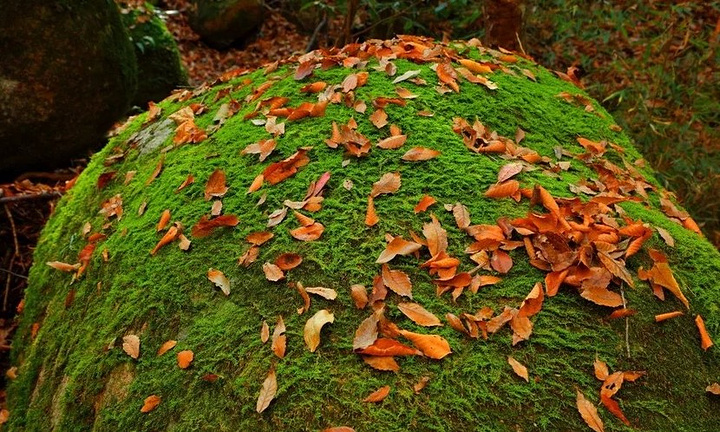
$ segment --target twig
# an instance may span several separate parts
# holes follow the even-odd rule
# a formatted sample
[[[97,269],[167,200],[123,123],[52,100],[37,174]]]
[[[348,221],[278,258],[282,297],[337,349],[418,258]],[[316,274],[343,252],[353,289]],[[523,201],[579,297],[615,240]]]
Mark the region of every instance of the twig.
[[[629,342],[629,317],[625,316],[625,340],[627,353],[627,357],[630,358],[631,356]],[[626,301],[625,301],[623,285],[621,283],[620,288],[621,292],[621,296],[623,303],[623,308],[626,308]]]
[[[0,204],[12,203],[26,200],[45,199],[52,199],[61,197],[62,196],[61,192],[53,191],[51,192],[43,192],[36,194],[27,194],[17,195],[5,197],[0,197]]]
[[[314,31],[306,47],[306,52],[309,52],[313,50],[314,46],[317,42],[318,36],[323,27],[327,24],[327,13],[324,13],[323,18]]]
[[[7,302],[9,294],[10,284],[12,277],[12,269],[14,262],[15,256],[13,256],[10,260],[10,264],[8,272],[9,273],[6,279],[6,281],[3,300],[3,312],[7,312]]]
[[[4,208],[7,216],[9,220],[11,227],[13,238],[15,250],[15,255],[13,256],[20,257],[20,251],[14,219],[7,204],[4,204]]]
[[[7,269],[0,268],[0,271],[2,271],[9,274],[14,276],[20,278],[27,280],[28,278],[27,276],[17,273],[14,272]]]

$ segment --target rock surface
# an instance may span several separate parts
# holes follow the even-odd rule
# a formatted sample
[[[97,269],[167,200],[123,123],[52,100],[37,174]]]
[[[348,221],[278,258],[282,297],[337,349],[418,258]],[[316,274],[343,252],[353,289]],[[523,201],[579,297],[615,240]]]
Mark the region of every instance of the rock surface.
[[[189,18],[189,23],[193,30],[201,36],[207,44],[221,48],[229,46],[247,36],[261,24],[264,16],[264,2],[260,0],[192,0]]]
[[[601,382],[593,371],[596,359],[606,362],[608,371],[645,371],[644,375],[625,374],[622,389],[612,397],[634,429],[712,431],[720,420],[717,402],[704,388],[720,376],[718,348],[702,349],[695,318],[701,314],[711,337],[720,335],[720,254],[694,231],[692,220],[667,197],[630,142],[604,110],[572,84],[518,56],[484,49],[475,42],[440,44],[409,38],[313,53],[248,73],[228,73],[215,84],[172,96],[130,122],[94,159],[59,205],[39,242],[12,354],[18,373],[8,390],[9,430],[173,430],[314,431],[347,425],[357,431],[460,430],[589,430],[576,407],[577,389],[597,408],[606,430],[632,430],[600,403]],[[654,315],[677,310],[684,315],[656,324]],[[414,208],[427,194],[437,200],[424,211]],[[422,309],[434,315],[443,326],[422,327],[416,321],[435,323]],[[372,304],[364,307],[360,286],[364,286]],[[371,354],[398,354],[394,362]],[[353,350],[373,343],[363,356]],[[377,330],[385,340],[373,342]]]
[[[23,2],[3,1],[0,17],[0,45],[2,52],[0,71],[0,174],[5,179],[19,172],[68,166],[71,158],[85,157],[89,149],[100,146],[104,140],[104,134],[126,111],[135,92],[137,76],[136,64],[131,45],[114,2],[102,0],[60,1],[50,3],[38,0]]]

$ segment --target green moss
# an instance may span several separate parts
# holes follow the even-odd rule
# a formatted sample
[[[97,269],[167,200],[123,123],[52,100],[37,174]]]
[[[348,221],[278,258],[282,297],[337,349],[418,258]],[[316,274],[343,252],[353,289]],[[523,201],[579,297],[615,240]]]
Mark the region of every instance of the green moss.
[[[59,205],[39,244],[12,357],[21,371],[9,390],[10,430],[112,430],[314,430],[346,424],[359,431],[542,430],[584,430],[575,406],[575,387],[597,404],[600,382],[594,378],[592,364],[597,355],[615,370],[646,370],[648,374],[635,383],[626,383],[617,398],[630,421],[644,430],[710,430],[720,420],[716,401],[704,397],[704,387],[720,375],[718,350],[701,351],[692,317],[698,312],[705,316],[711,334],[720,334],[719,294],[720,256],[705,240],[668,220],[657,208],[635,203],[622,204],[628,216],[668,229],[678,242],[674,250],[651,238],[650,246],[663,249],[693,308],[686,316],[656,325],[653,315],[683,307],[673,297],[659,303],[644,282],[623,292],[630,306],[640,311],[628,321],[627,338],[624,320],[608,321],[608,309],[584,301],[569,287],[545,301],[529,341],[511,347],[511,331],[506,328],[484,340],[469,340],[445,325],[431,331],[448,339],[454,353],[440,361],[417,357],[401,359],[399,373],[375,372],[351,351],[356,326],[370,313],[353,308],[349,293],[350,284],[370,285],[380,270],[375,260],[384,248],[384,233],[409,237],[435,214],[449,234],[449,253],[462,259],[461,270],[474,267],[463,251],[470,241],[441,205],[460,202],[468,207],[473,223],[494,223],[501,217],[525,216],[528,201],[492,200],[482,197],[505,161],[499,156],[470,153],[452,130],[453,117],[476,118],[502,135],[513,137],[518,127],[527,133],[523,144],[554,160],[557,145],[575,154],[583,151],[574,138],[606,139],[622,147],[629,162],[640,157],[625,135],[611,131],[612,119],[598,106],[590,113],[555,96],[560,92],[583,93],[525,60],[490,75],[498,90],[462,82],[460,94],[438,95],[436,74],[427,66],[397,59],[398,74],[417,68],[429,85],[401,84],[420,96],[403,107],[387,106],[388,120],[409,135],[401,150],[372,149],[369,156],[343,165],[343,152],[324,145],[333,123],[357,119],[360,131],[373,141],[387,136],[387,128],[377,130],[366,117],[341,104],[329,104],[325,117],[288,122],[275,151],[265,163],[239,153],[245,146],[269,135],[246,119],[257,103],[247,103],[212,136],[198,145],[184,145],[160,156],[158,150],[142,156],[135,138],[147,115],[139,116],[95,158]],[[411,275],[414,299],[439,317],[475,311],[488,305],[498,312],[506,305],[517,306],[544,274],[530,265],[522,249],[510,252],[516,264],[502,282],[452,301],[448,295],[437,297],[431,278],[414,257],[398,257],[391,265]],[[195,120],[201,129],[210,126],[218,108],[232,98],[241,101],[266,79],[280,78],[262,97],[289,96],[291,107],[315,98],[297,93],[300,86],[317,79],[336,85],[351,71],[332,67],[301,83],[293,80],[287,65],[267,76],[260,70],[207,91],[186,102],[162,101],[163,119],[188,103],[205,103],[208,109]],[[274,238],[262,247],[258,261],[245,270],[236,261],[248,248],[246,234],[264,229],[268,215],[286,200],[302,200],[309,183],[328,170],[332,173],[321,211],[312,215],[327,228],[318,242],[297,242],[287,232],[298,225],[292,216],[273,229]],[[188,253],[168,245],[155,256],[148,255],[161,236],[154,228],[163,210],[170,209],[174,220],[189,228],[211,207],[202,194],[208,177],[217,167],[225,170],[230,189],[223,199],[223,213],[239,215],[240,224],[194,240]],[[302,302],[296,291],[284,282],[267,282],[261,264],[291,250],[304,256],[303,264],[287,273],[287,280],[337,289],[337,301],[314,298],[309,314],[295,313]],[[311,146],[310,163],[288,180],[248,195],[245,190],[268,163],[283,159],[302,146]],[[109,235],[97,248],[86,276],[76,282],[42,263],[52,260],[74,262],[85,243],[80,232],[86,222]],[[519,175],[522,186],[544,185],[554,196],[572,196],[567,184],[597,175],[579,160],[571,160],[571,169],[555,178],[537,170]],[[379,225],[364,226],[366,199],[374,181],[390,170],[402,173],[402,186],[397,193],[376,198]],[[321,346],[314,354],[307,351],[302,335],[306,318],[324,307],[335,313],[335,321],[323,330]],[[287,357],[278,360],[258,336],[263,319],[272,326],[281,314],[287,326]],[[366,101],[371,113],[373,97],[396,95],[392,79],[371,69],[368,84],[356,90],[356,97]],[[265,413],[254,412],[260,386],[272,364],[277,370],[279,393]],[[97,212],[104,200],[121,193],[125,212],[121,220],[107,222]],[[414,145],[439,149],[443,154],[430,162],[406,163],[398,158]],[[232,293],[227,298],[205,278],[210,267],[222,270],[231,281]],[[428,333],[405,318],[396,307],[398,299],[390,294],[386,315],[403,328]],[[122,336],[131,333],[141,336],[141,357],[134,361],[122,351]],[[361,403],[363,397],[384,384],[393,390],[381,405]],[[529,367],[531,379],[527,383],[513,374],[506,360],[509,354]],[[192,349],[196,360],[187,371],[177,368],[175,352]],[[413,207],[425,193],[440,201],[427,213],[413,214]],[[152,393],[162,397],[162,404],[152,413],[140,414],[143,399]],[[652,264],[643,251],[627,262],[632,272]],[[125,160],[106,168],[102,161],[118,148],[127,150]],[[607,430],[631,430],[600,408]],[[100,191],[96,185],[99,174],[117,170],[116,179]],[[154,353],[168,339],[178,340],[178,347],[159,358]],[[431,377],[426,389],[416,395],[411,386],[424,376]],[[161,156],[164,161],[160,177],[146,185]],[[179,192],[174,191],[190,173],[197,181]],[[76,300],[66,309],[64,298],[72,288]],[[521,74],[525,67],[535,73],[537,84]],[[221,376],[214,384],[201,378],[210,372]],[[41,323],[36,340],[30,338],[32,324]],[[230,87],[230,95],[216,99],[218,90]],[[433,117],[416,116],[419,109],[432,111]],[[127,185],[122,181],[130,170],[137,172]],[[619,162],[622,156],[610,150],[609,159]],[[137,209],[145,202],[148,210],[140,217]],[[109,262],[103,262],[100,251],[109,251]],[[341,185],[346,179],[354,183],[349,191]],[[264,204],[256,205],[262,194],[268,194]]]
[[[175,41],[154,7],[150,4],[146,4],[140,8],[127,10],[122,14],[123,20],[134,46],[138,67],[138,87],[132,104],[145,107],[148,101],[159,101],[166,97],[175,88],[187,85],[188,81],[187,73],[182,63],[179,50]]]

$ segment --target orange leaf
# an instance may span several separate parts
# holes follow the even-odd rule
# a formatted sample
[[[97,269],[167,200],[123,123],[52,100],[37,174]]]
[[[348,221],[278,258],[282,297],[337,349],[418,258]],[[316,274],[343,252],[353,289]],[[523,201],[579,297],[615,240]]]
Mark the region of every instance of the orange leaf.
[[[683,315],[683,312],[679,311],[674,311],[672,312],[671,312],[655,315],[655,321],[657,322],[661,322],[670,319],[678,317]]]
[[[616,319],[628,317],[637,314],[637,310],[633,309],[625,308],[621,308],[614,311],[609,315],[608,319]]]
[[[382,273],[383,283],[390,289],[399,295],[412,298],[412,285],[409,276],[405,273],[399,270],[390,270],[386,263],[382,265]]]
[[[507,274],[513,265],[513,261],[511,257],[504,251],[499,249],[494,251],[491,258],[490,263],[493,269],[502,274]]]
[[[607,380],[610,374],[606,362],[599,360],[597,356],[593,364],[595,377],[600,380],[603,381]]]
[[[177,345],[177,341],[173,340],[169,340],[164,343],[160,347],[157,352],[157,356],[160,356],[164,354],[168,351],[173,348]]]
[[[496,184],[491,186],[484,194],[485,197],[492,198],[499,198],[510,197],[518,191],[520,186],[518,181],[514,180],[508,180],[508,181],[501,183]]]
[[[206,201],[213,197],[223,197],[226,193],[228,191],[228,187],[226,187],[226,177],[224,172],[220,169],[216,169],[210,176],[206,185],[204,193],[204,197]]]
[[[426,356],[433,359],[441,359],[443,358],[452,352],[448,342],[440,336],[436,335],[428,335],[415,333],[405,330],[400,330],[400,334],[404,337],[409,340]]]
[[[208,221],[207,215],[203,215],[197,223],[193,227],[191,231],[192,236],[198,238],[209,236],[216,229],[220,227],[233,227],[239,224],[239,219],[233,215],[222,215]]]
[[[295,238],[302,241],[313,241],[319,239],[322,234],[324,230],[324,226],[316,221],[312,225],[300,227],[290,231],[290,234]]]
[[[431,256],[435,257],[442,252],[446,251],[448,246],[447,231],[443,229],[436,217],[431,214],[431,222],[423,224],[423,234],[427,240],[427,245],[430,252]]]
[[[276,265],[268,262],[263,264],[262,269],[264,273],[267,280],[275,282],[285,278],[283,271]]]
[[[377,147],[384,149],[396,149],[400,147],[405,143],[407,139],[407,135],[396,135],[384,139],[377,143]]]
[[[414,209],[414,213],[418,213],[426,211],[429,207],[437,202],[433,197],[428,195],[424,195],[417,204]]]
[[[370,227],[375,225],[379,222],[379,218],[377,215],[375,208],[373,196],[369,194],[368,199],[368,204],[366,212],[365,221],[366,226]]]
[[[372,198],[382,194],[391,194],[397,192],[401,185],[401,179],[399,171],[394,173],[385,173],[377,182],[373,183],[373,187],[371,193]]]
[[[387,116],[386,112],[382,109],[376,109],[369,117],[374,126],[379,129],[387,125]]]
[[[273,233],[266,231],[262,231],[260,232],[254,232],[247,235],[246,241],[256,246],[260,246],[275,236]]]
[[[306,322],[304,329],[304,339],[310,352],[315,352],[320,343],[320,335],[322,327],[326,324],[334,322],[334,315],[330,312],[324,309],[318,312]]]
[[[601,401],[604,406],[614,415],[624,423],[628,426],[630,426],[630,422],[624,415],[617,401],[616,401],[609,396],[601,393]]]
[[[388,244],[376,261],[376,263],[386,263],[390,261],[398,255],[409,255],[419,250],[423,245],[414,242],[410,242],[405,240],[400,237],[395,237]]]
[[[277,384],[275,371],[273,366],[269,372],[266,378],[263,383],[257,402],[256,407],[256,411],[259,413],[263,412],[269,405],[274,398],[276,394],[277,390]]]
[[[276,356],[280,358],[284,358],[286,349],[286,336],[284,335],[286,328],[282,316],[279,316],[272,337],[271,349]]]
[[[390,386],[383,386],[363,399],[363,402],[374,403],[378,403],[385,399],[389,394],[391,389]]]
[[[165,209],[162,213],[156,229],[158,232],[164,229],[171,217],[171,214],[169,209]]]
[[[452,67],[449,62],[445,62],[437,65],[437,69],[436,72],[440,82],[447,84],[451,88],[456,92],[459,92],[459,87],[456,81],[457,75],[455,71]]]
[[[279,162],[276,162],[268,166],[262,173],[263,179],[273,185],[278,183],[297,173],[299,168],[308,164],[310,160],[306,153],[312,148],[301,148],[289,157]]]
[[[192,362],[194,358],[194,353],[190,350],[186,350],[178,352],[177,357],[178,366],[182,369],[188,368]]]
[[[261,328],[260,337],[263,344],[267,342],[268,341],[270,336],[269,331],[269,327],[266,321],[264,320],[263,320]]]
[[[73,264],[69,264],[62,262],[56,261],[52,261],[50,262],[46,262],[46,266],[47,265],[55,269],[66,272],[73,272],[80,268],[81,264],[79,263]]]
[[[577,399],[576,403],[578,411],[588,426],[596,432],[604,432],[604,425],[598,414],[595,406],[585,398],[583,394],[577,389]]]
[[[179,231],[176,226],[172,226],[159,241],[150,253],[152,255],[156,254],[159,249],[175,240],[179,236]]]
[[[364,355],[387,357],[398,356],[410,356],[419,354],[418,351],[397,341],[397,340],[386,338],[378,338],[373,344],[357,352]]]
[[[489,66],[469,59],[459,59],[458,62],[463,66],[469,70],[474,73],[491,73],[493,69]]]
[[[443,326],[440,321],[435,315],[428,311],[420,305],[416,303],[402,302],[397,305],[399,310],[410,319],[418,325],[427,327],[434,326]]]
[[[596,286],[589,286],[583,289],[580,293],[581,297],[600,305],[611,307],[620,307],[623,303],[621,295],[611,291],[602,286],[594,285]]]
[[[324,298],[328,300],[335,300],[337,297],[337,293],[334,289],[323,287],[307,287],[306,290],[307,293],[317,295]]]
[[[510,365],[515,373],[522,378],[529,382],[529,377],[527,368],[511,356],[509,356],[507,360]]]
[[[147,413],[152,411],[157,408],[157,407],[161,402],[161,397],[160,397],[156,395],[149,395],[144,401],[144,403],[140,411],[143,413]]]
[[[359,309],[364,309],[368,302],[367,290],[364,285],[355,284],[351,286],[351,297],[355,305]]]
[[[317,82],[311,83],[304,86],[300,89],[300,92],[305,93],[318,93],[322,91],[326,88],[327,84],[325,82],[319,81]]]
[[[422,147],[413,147],[402,156],[401,159],[407,161],[423,161],[432,159],[440,155],[441,152],[433,149]]]
[[[140,352],[140,338],[136,335],[128,335],[123,337],[123,343],[122,348],[130,357],[134,359],[138,359]]]
[[[290,270],[296,267],[302,263],[303,259],[299,254],[293,253],[284,253],[277,257],[275,261],[275,265],[284,271]]]
[[[695,322],[697,327],[700,334],[701,342],[701,346],[706,352],[713,344],[713,343],[706,329],[703,318],[699,315],[696,315]]]
[[[359,326],[355,333],[353,341],[353,350],[363,350],[374,344],[377,341],[378,331],[379,314],[376,312],[364,320]]]
[[[221,271],[210,268],[207,274],[208,279],[221,289],[221,290],[227,297],[230,293],[230,283],[226,276]]]
[[[716,382],[706,387],[706,392],[716,395],[720,396],[720,384]]]

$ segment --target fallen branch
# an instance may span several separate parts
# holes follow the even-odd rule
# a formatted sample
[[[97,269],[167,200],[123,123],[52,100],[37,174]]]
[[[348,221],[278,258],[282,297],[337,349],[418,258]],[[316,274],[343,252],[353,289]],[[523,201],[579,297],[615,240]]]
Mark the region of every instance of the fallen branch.
[[[35,194],[27,194],[17,195],[5,197],[0,197],[0,204],[11,203],[28,200],[34,200],[53,199],[61,197],[62,193],[55,191],[50,192],[43,192]]]

